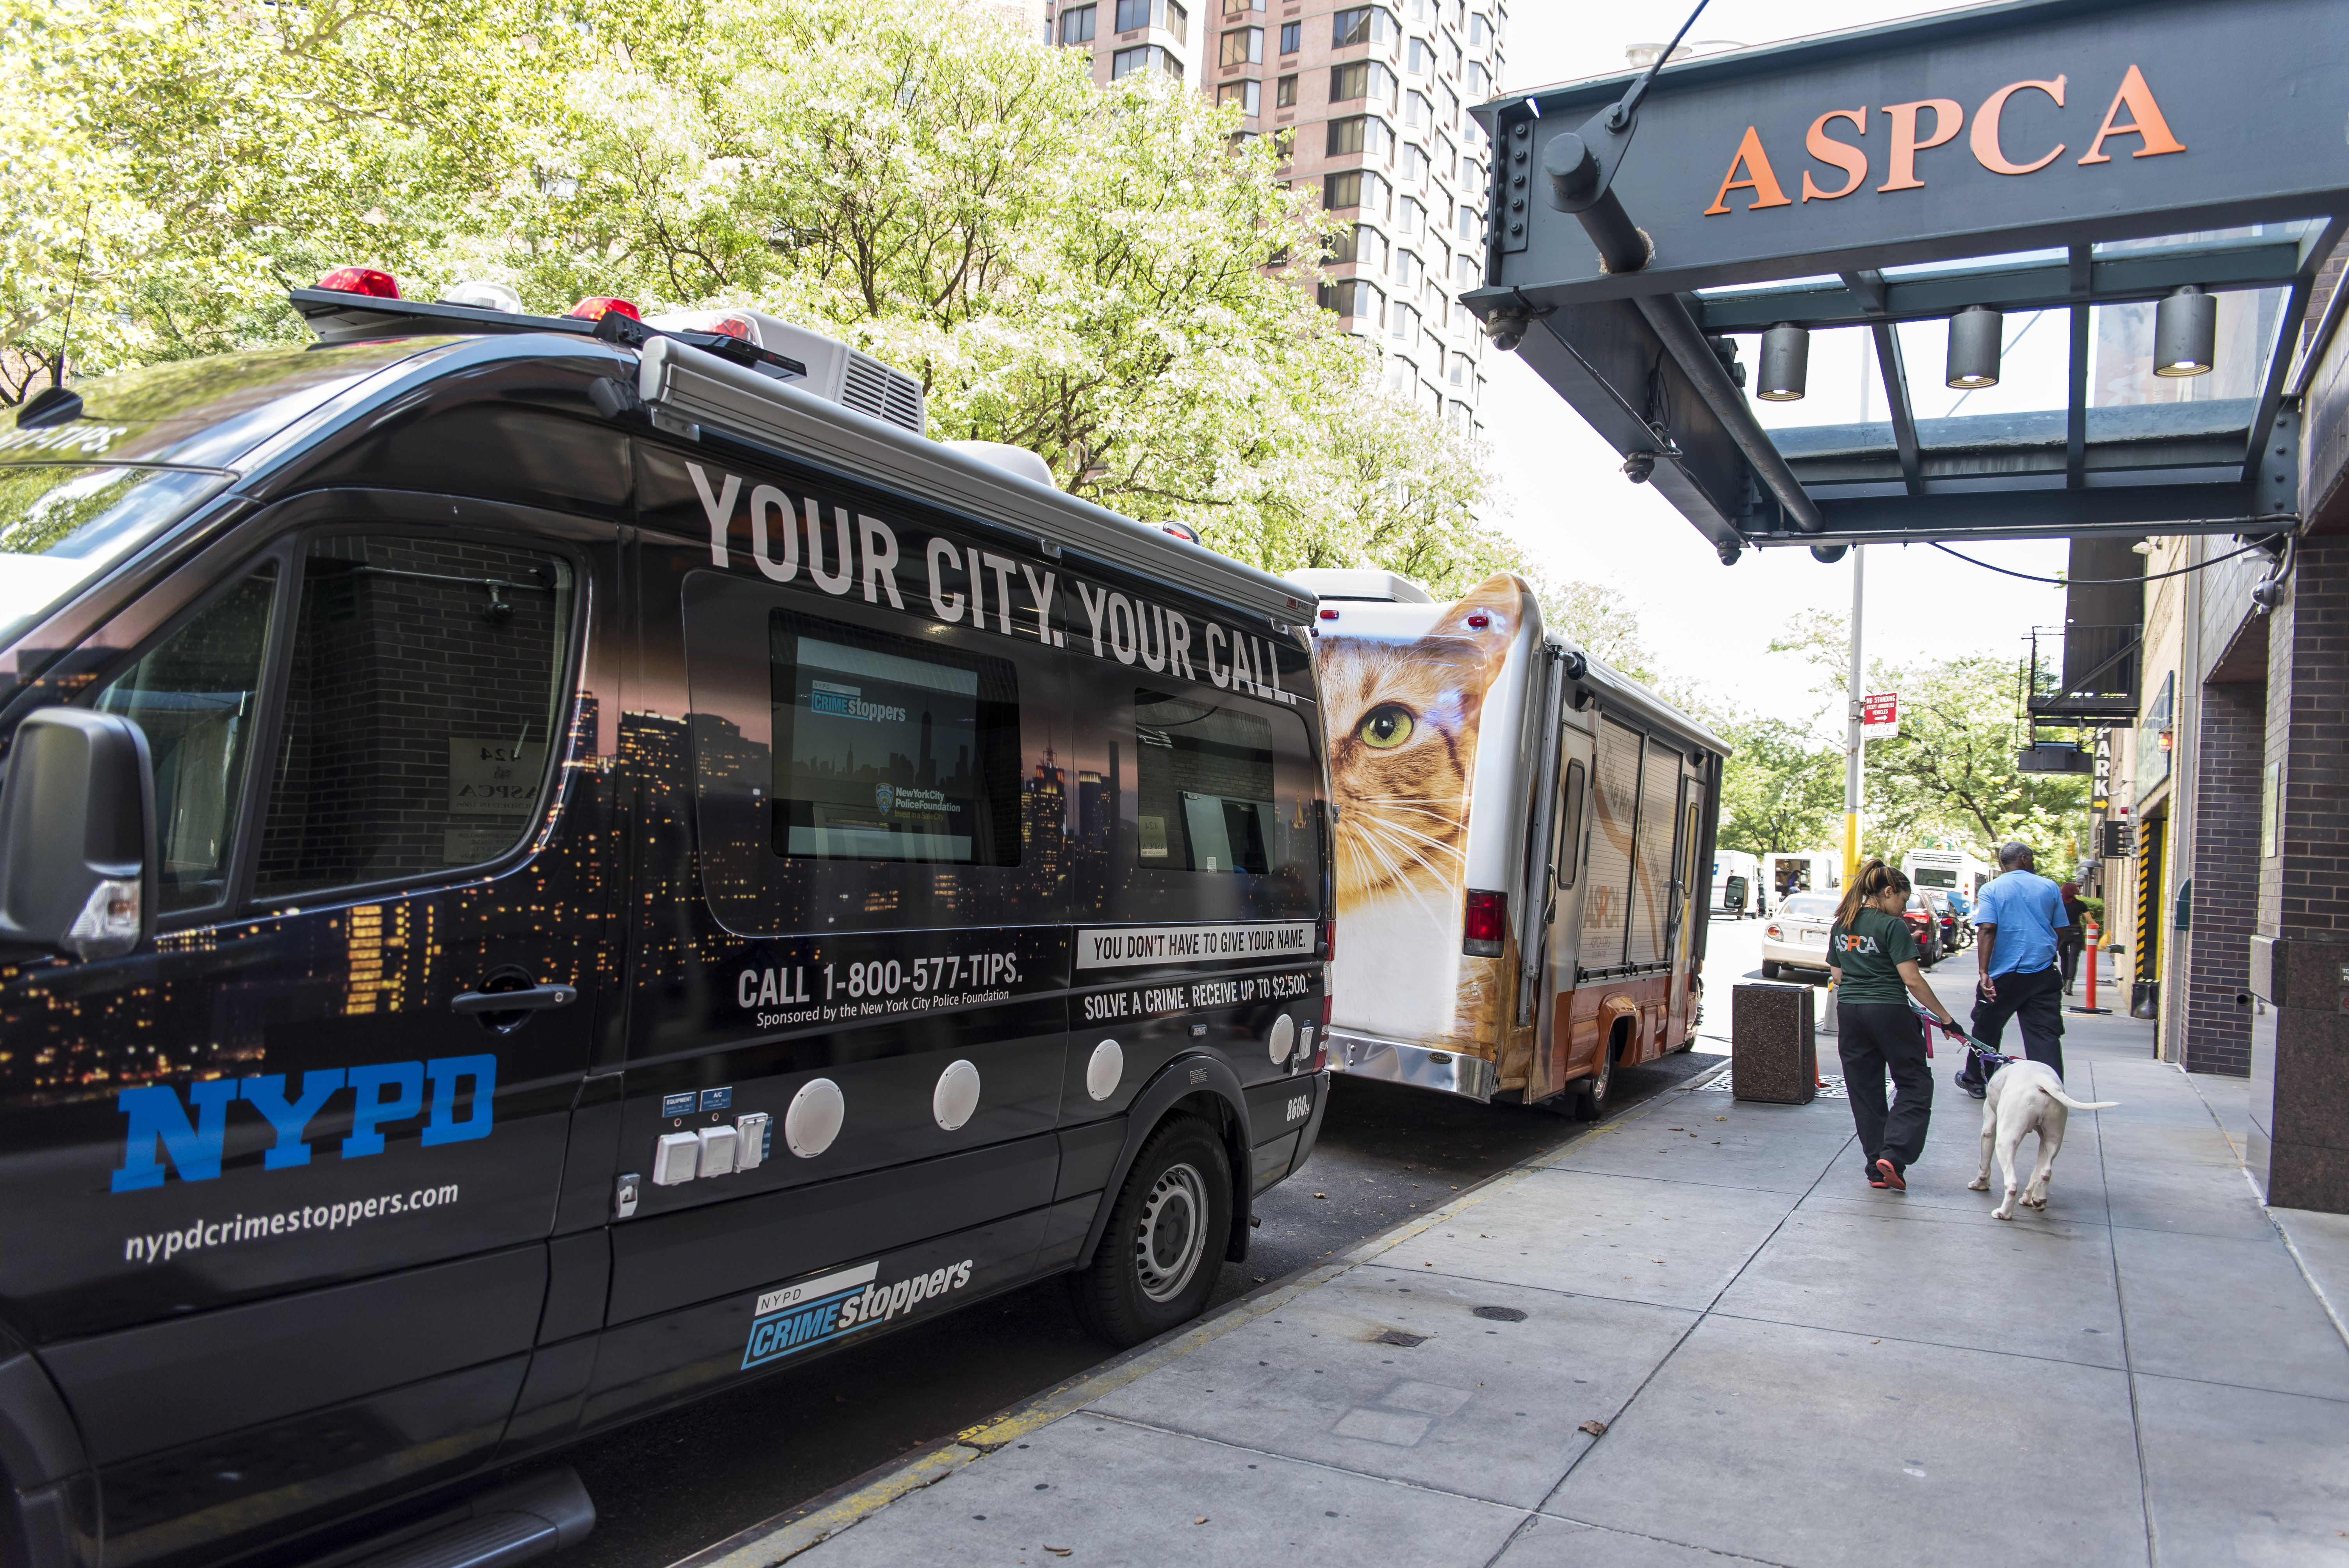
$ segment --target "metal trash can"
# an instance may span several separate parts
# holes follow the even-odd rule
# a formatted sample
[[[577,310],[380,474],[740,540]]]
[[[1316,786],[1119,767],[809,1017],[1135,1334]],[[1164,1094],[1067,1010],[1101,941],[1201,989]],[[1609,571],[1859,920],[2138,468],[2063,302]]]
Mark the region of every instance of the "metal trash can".
[[[1817,1081],[1816,1026],[1812,989],[1807,985],[1744,983],[1732,987],[1732,1088],[1735,1099],[1783,1104],[1807,1104],[1816,1098]]]

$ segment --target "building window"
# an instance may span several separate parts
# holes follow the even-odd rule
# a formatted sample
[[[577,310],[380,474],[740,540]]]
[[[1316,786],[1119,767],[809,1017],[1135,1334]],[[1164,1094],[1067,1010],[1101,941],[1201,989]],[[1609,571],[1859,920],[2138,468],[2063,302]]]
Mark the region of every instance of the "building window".
[[[1384,211],[1389,204],[1392,190],[1376,173],[1358,170],[1329,175],[1324,181],[1324,207],[1332,210],[1358,208],[1371,211]]]
[[[1472,14],[1468,19],[1468,37],[1471,47],[1483,48],[1489,45],[1494,37],[1494,27],[1483,15]]]
[[[1340,10],[1333,14],[1333,47],[1342,48],[1368,43],[1382,43],[1394,36],[1396,30],[1392,17],[1382,6],[1369,5]]]
[[[1336,103],[1366,98],[1385,103],[1391,108],[1394,106],[1397,83],[1392,72],[1377,61],[1365,61],[1331,67],[1330,101]]]
[[[1415,90],[1404,95],[1402,114],[1404,125],[1416,128],[1429,123],[1432,118],[1432,107],[1426,96]]]
[[[1447,36],[1439,38],[1444,58],[1444,75],[1448,78],[1457,78],[1461,71],[1462,57],[1458,46]]]
[[[1169,51],[1158,46],[1147,46],[1117,51],[1112,57],[1112,78],[1115,79],[1136,71],[1153,68],[1163,70],[1179,78],[1184,76],[1182,62]]]
[[[1464,387],[1467,383],[1468,362],[1464,355],[1454,354],[1450,361],[1448,379],[1452,386]]]
[[[1409,75],[1424,77],[1431,73],[1433,60],[1432,46],[1423,39],[1413,37],[1409,41],[1406,53],[1406,70]]]
[[[1095,38],[1096,5],[1087,5],[1064,11],[1060,18],[1060,41],[1063,46],[1090,43]]]
[[[1301,47],[1301,23],[1284,23],[1279,29],[1279,52],[1284,55],[1295,55]]]
[[[1187,9],[1174,0],[1166,0],[1164,26],[1179,42],[1187,43]]]
[[[1278,77],[1276,84],[1276,108],[1292,108],[1297,105],[1299,76],[1293,74]]]
[[[1479,99],[1491,96],[1491,79],[1487,69],[1481,62],[1471,60],[1466,67],[1466,86],[1472,98]]]
[[[1472,256],[1464,254],[1456,260],[1456,286],[1464,291],[1477,287],[1480,282],[1479,271],[1476,262]]]
[[[1257,27],[1247,27],[1226,32],[1220,37],[1219,64],[1226,67],[1261,63],[1263,29]]]
[[[1389,313],[1389,334],[1392,338],[1406,343],[1415,341],[1418,330],[1419,314],[1415,308],[1406,304],[1397,304]]]
[[[1238,15],[1252,12],[1262,13],[1265,9],[1265,0],[1224,0],[1224,14],[1227,16]]]
[[[1391,395],[1402,395],[1407,393],[1416,381],[1416,367],[1410,360],[1397,356],[1387,363],[1383,389]]]
[[[1375,322],[1381,317],[1385,296],[1374,285],[1365,281],[1355,279],[1322,284],[1319,288],[1319,302],[1322,308],[1331,311],[1340,316]]]
[[[1222,104],[1238,104],[1244,116],[1249,118],[1257,117],[1260,108],[1260,83],[1254,80],[1224,84],[1217,88],[1217,103]]]
[[[1403,201],[1400,232],[1406,236],[1417,235],[1424,232],[1425,207],[1415,199],[1406,197]]]
[[[1464,202],[1458,205],[1455,213],[1455,236],[1462,239],[1472,239],[1475,237],[1476,214],[1475,208]]]
[[[1406,143],[1402,148],[1402,177],[1406,182],[1423,185],[1428,172],[1428,158],[1426,152],[1415,144]]]
[[[1392,161],[1393,142],[1392,133],[1383,121],[1372,116],[1356,115],[1328,121],[1326,155],[1333,158],[1353,154]]]

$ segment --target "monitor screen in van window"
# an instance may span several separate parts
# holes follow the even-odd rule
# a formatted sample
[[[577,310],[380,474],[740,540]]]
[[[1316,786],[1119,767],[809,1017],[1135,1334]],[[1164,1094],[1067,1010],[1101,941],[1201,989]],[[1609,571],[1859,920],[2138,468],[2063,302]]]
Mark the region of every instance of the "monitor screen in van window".
[[[1007,663],[847,627],[817,624],[776,610],[771,618],[774,848],[779,856],[972,865],[1017,865],[1020,859],[1018,814],[1019,725],[1015,679]]]
[[[1143,869],[1265,874],[1288,865],[1290,841],[1305,835],[1287,832],[1277,805],[1273,729],[1268,717],[1214,702],[1138,689],[1135,695],[1137,799],[1136,853]]]

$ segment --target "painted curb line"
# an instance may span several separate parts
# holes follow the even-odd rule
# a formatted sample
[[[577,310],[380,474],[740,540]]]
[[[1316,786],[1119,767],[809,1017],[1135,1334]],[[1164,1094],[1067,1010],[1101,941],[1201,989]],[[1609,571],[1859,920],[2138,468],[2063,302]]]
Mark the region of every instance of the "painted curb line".
[[[945,1480],[964,1467],[1174,1362],[1356,1268],[1375,1260],[1445,1221],[1538,1173],[1587,1137],[1612,1131],[1670,1103],[1669,1096],[1695,1089],[1728,1070],[1729,1057],[1650,1098],[1619,1116],[1585,1128],[1551,1148],[1492,1175],[1446,1204],[1361,1242],[1334,1262],[1316,1266],[1229,1303],[1206,1318],[1113,1358],[1081,1376],[846,1484],[788,1524],[764,1521],[676,1563],[672,1568],[774,1568],[868,1518],[903,1496]]]

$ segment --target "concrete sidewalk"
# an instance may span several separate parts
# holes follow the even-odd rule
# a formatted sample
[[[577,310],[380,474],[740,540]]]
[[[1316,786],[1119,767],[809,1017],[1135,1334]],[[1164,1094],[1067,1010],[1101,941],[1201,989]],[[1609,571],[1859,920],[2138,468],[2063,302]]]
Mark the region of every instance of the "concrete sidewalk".
[[[1326,1270],[1261,1295],[781,1531],[738,1539],[699,1561],[755,1568],[792,1557],[812,1568],[916,1563],[1214,1563],[1670,1565],[1744,1561],[1807,1565],[2349,1563],[2349,1346],[2243,1177],[2228,1132],[2192,1079],[2147,1057],[2150,1026],[2123,1018],[2073,1019],[2066,1043],[2069,1088],[2120,1108],[2073,1116],[2046,1212],[1992,1221],[1993,1194],[1972,1193],[1981,1108],[1947,1081],[1958,1064],[1937,1059],[1937,1119],[1905,1196],[1867,1187],[1844,1101],[1795,1108],[1742,1104],[1716,1088],[1671,1092]]]

